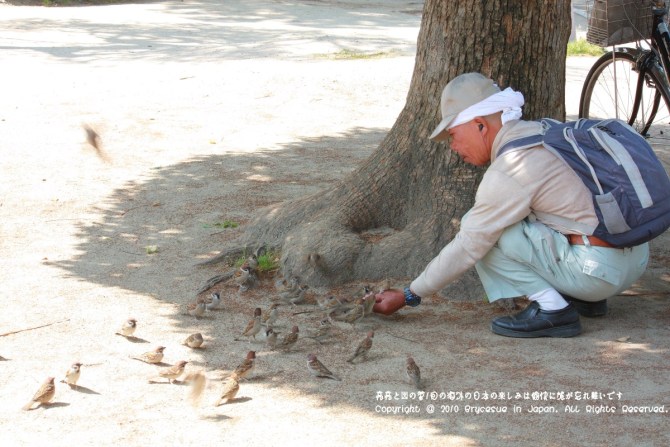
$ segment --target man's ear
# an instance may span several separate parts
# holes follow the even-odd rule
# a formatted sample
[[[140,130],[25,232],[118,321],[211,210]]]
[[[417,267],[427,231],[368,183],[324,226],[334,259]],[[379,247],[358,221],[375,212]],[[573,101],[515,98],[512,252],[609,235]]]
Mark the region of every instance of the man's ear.
[[[480,133],[486,134],[486,133],[488,129],[488,124],[484,118],[482,117],[476,117],[474,120],[477,125],[478,129]]]

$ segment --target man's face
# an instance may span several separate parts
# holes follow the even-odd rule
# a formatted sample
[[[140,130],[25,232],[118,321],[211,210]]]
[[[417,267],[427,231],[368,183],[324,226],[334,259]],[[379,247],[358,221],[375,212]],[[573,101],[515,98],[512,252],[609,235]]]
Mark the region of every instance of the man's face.
[[[480,123],[473,120],[448,129],[450,148],[458,153],[465,162],[478,166],[486,165],[490,160],[490,148],[484,139],[488,129],[485,125],[480,131]]]

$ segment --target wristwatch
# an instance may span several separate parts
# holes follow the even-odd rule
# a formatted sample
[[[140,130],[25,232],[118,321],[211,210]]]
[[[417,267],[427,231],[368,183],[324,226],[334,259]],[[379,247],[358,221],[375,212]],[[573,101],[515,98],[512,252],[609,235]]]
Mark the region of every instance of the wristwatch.
[[[408,286],[404,290],[405,299],[405,303],[407,306],[414,307],[418,306],[421,302],[421,297],[412,293],[412,292]]]

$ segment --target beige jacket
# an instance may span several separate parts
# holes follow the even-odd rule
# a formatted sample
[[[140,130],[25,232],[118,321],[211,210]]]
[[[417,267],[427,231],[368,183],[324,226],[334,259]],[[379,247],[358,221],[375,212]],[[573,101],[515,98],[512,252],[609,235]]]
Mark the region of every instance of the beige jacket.
[[[541,146],[529,149],[507,152],[498,158],[494,157],[498,148],[512,139],[542,133],[542,126],[539,122],[513,121],[504,125],[495,138],[492,149],[492,161],[483,178],[476,193],[474,205],[462,221],[460,230],[454,238],[428,265],[409,287],[416,294],[423,297],[433,294],[460,277],[467,270],[484,257],[495,244],[505,228],[528,217],[539,221],[564,234],[582,234],[591,235],[598,224],[590,192],[575,173],[559,158]]]

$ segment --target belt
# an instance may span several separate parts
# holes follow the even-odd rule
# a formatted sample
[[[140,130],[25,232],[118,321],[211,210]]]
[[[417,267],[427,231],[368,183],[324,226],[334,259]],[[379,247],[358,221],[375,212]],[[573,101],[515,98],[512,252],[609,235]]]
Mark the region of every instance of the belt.
[[[614,246],[603,240],[594,236],[586,236],[586,238],[589,242],[590,245],[594,246],[610,248],[615,248]],[[568,240],[571,245],[586,245],[582,235],[570,234],[567,236]]]

